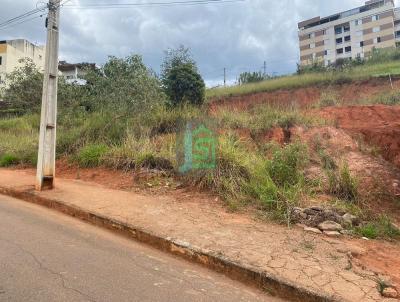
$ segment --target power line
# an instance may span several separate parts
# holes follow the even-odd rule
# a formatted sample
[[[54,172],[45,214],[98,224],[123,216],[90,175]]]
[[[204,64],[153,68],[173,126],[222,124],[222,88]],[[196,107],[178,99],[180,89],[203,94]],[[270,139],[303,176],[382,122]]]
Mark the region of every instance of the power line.
[[[147,7],[178,6],[192,6],[197,5],[216,4],[231,3],[244,2],[248,0],[189,0],[187,1],[179,1],[157,2],[135,3],[117,3],[89,4],[83,5],[81,4],[77,5],[73,4],[69,5],[63,5],[63,8],[72,9],[100,9],[119,8],[142,7]]]
[[[19,25],[33,20],[39,18],[43,16],[43,12],[47,9],[47,5],[44,7],[42,7],[34,9],[15,17],[0,23],[0,30],[7,29],[11,27]],[[36,14],[41,14],[39,15]]]
[[[42,18],[43,17],[43,13],[42,15],[37,16],[21,21],[17,23],[13,23],[7,26],[0,27],[0,31],[3,30],[4,30],[17,26],[21,24],[35,20],[39,18]]]
[[[195,5],[218,4],[227,3],[244,2],[248,0],[190,0],[186,1],[178,0],[165,2],[161,2],[131,3],[108,3],[100,4],[74,5],[76,4],[65,5],[72,0],[65,0],[60,2],[56,8],[63,7],[63,8],[80,9],[103,9],[118,8],[141,7],[146,7],[153,6],[151,7],[162,6],[191,6]],[[39,18],[43,16],[41,13],[47,9],[48,9],[48,5],[46,3],[44,6],[34,9],[15,17],[0,23],[0,30],[6,29],[31,21]],[[34,16],[40,14],[39,16]]]

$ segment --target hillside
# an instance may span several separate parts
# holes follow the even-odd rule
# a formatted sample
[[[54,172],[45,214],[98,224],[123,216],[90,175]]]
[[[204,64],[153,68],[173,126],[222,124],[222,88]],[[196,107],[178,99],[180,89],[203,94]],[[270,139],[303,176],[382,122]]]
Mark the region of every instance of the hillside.
[[[268,80],[260,83],[207,91],[209,101],[201,107],[188,105],[172,108],[165,105],[165,95],[161,92],[158,81],[144,65],[140,65],[140,80],[131,85],[131,79],[137,77],[136,66],[128,59],[117,64],[125,64],[130,72],[123,76],[106,78],[94,73],[92,81],[97,82],[89,93],[82,87],[75,88],[62,84],[61,89],[57,144],[58,176],[84,178],[129,190],[144,190],[156,195],[177,187],[193,191],[199,190],[224,204],[231,211],[252,211],[257,217],[287,224],[300,222],[295,209],[315,206],[356,215],[363,223],[350,228],[349,232],[356,236],[390,238],[400,238],[400,231],[392,226],[392,221],[400,223],[400,167],[399,163],[400,105],[400,62],[395,60],[367,64],[321,73],[311,73]],[[0,166],[30,168],[36,164],[39,114],[28,107],[25,114],[0,118]],[[212,124],[218,139],[214,168],[181,175],[178,154],[183,154],[185,145],[179,143],[183,122],[200,120]],[[314,227],[316,221],[302,221]]]

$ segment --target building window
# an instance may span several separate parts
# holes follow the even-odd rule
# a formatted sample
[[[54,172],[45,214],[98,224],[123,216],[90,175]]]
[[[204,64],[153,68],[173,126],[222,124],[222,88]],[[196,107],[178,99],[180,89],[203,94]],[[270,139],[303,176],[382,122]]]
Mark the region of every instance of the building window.
[[[361,54],[359,53],[358,52],[356,57],[359,59],[361,58]]]
[[[380,15],[375,15],[373,16],[372,17],[372,21],[378,21],[380,19],[379,16]]]
[[[360,43],[360,47],[364,47],[364,41],[361,41]]]
[[[359,20],[355,20],[355,26],[362,25],[362,19],[357,19]]]
[[[376,33],[380,31],[380,27],[375,27],[372,29],[373,33]]]
[[[2,65],[2,56],[0,56],[0,65]]]
[[[310,39],[315,37],[315,33],[311,33],[309,34],[308,35],[309,40]]]
[[[323,30],[322,33],[322,35],[326,35],[326,30]]]
[[[345,47],[345,52],[347,53],[351,52],[351,46],[347,46],[349,47]]]
[[[328,56],[328,50],[325,50],[324,53],[325,56]]]
[[[351,36],[346,36],[344,39],[345,42],[347,42],[351,41]]]
[[[344,25],[343,30],[344,28],[344,32],[349,32],[350,30],[350,25]]]
[[[337,54],[343,54],[343,48],[338,49],[336,50]]]
[[[341,44],[343,41],[343,39],[341,38],[337,38],[336,40],[336,44]]]
[[[374,38],[374,44],[382,43],[381,42],[381,37],[376,37],[378,38]]]
[[[342,33],[342,27],[335,27],[335,34],[337,35]]]
[[[396,31],[395,33],[395,37],[398,38],[400,37],[400,31]]]
[[[311,43],[310,45],[310,49],[316,48],[315,47],[315,43]]]

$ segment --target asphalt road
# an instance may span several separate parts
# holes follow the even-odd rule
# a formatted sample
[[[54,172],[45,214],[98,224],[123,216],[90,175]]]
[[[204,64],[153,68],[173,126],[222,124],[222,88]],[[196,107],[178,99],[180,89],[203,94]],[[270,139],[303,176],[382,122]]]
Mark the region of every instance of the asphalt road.
[[[164,302],[215,301],[219,302],[252,301],[265,301],[272,302],[283,301],[269,296],[262,292],[248,287],[209,270],[143,245],[53,211],[21,201],[0,195],[0,301],[46,302],[48,301],[67,302],[82,301],[124,301],[135,302],[160,301]]]

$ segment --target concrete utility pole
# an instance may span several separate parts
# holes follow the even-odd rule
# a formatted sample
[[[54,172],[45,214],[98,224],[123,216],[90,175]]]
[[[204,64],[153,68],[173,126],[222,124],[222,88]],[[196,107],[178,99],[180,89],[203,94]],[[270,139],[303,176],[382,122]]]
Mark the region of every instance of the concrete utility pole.
[[[57,110],[57,97],[58,75],[58,62],[59,40],[59,34],[60,0],[49,0],[48,7],[49,11],[46,23],[47,27],[47,38],[44,76],[42,100],[39,145],[37,169],[36,189],[40,191],[44,189],[52,189],[54,185],[55,171],[56,134]]]
[[[264,61],[264,67],[263,65],[264,70],[264,74],[263,74],[265,78],[266,74],[266,70],[267,68],[266,61]]]
[[[226,68],[224,68],[224,88],[226,85]]]

